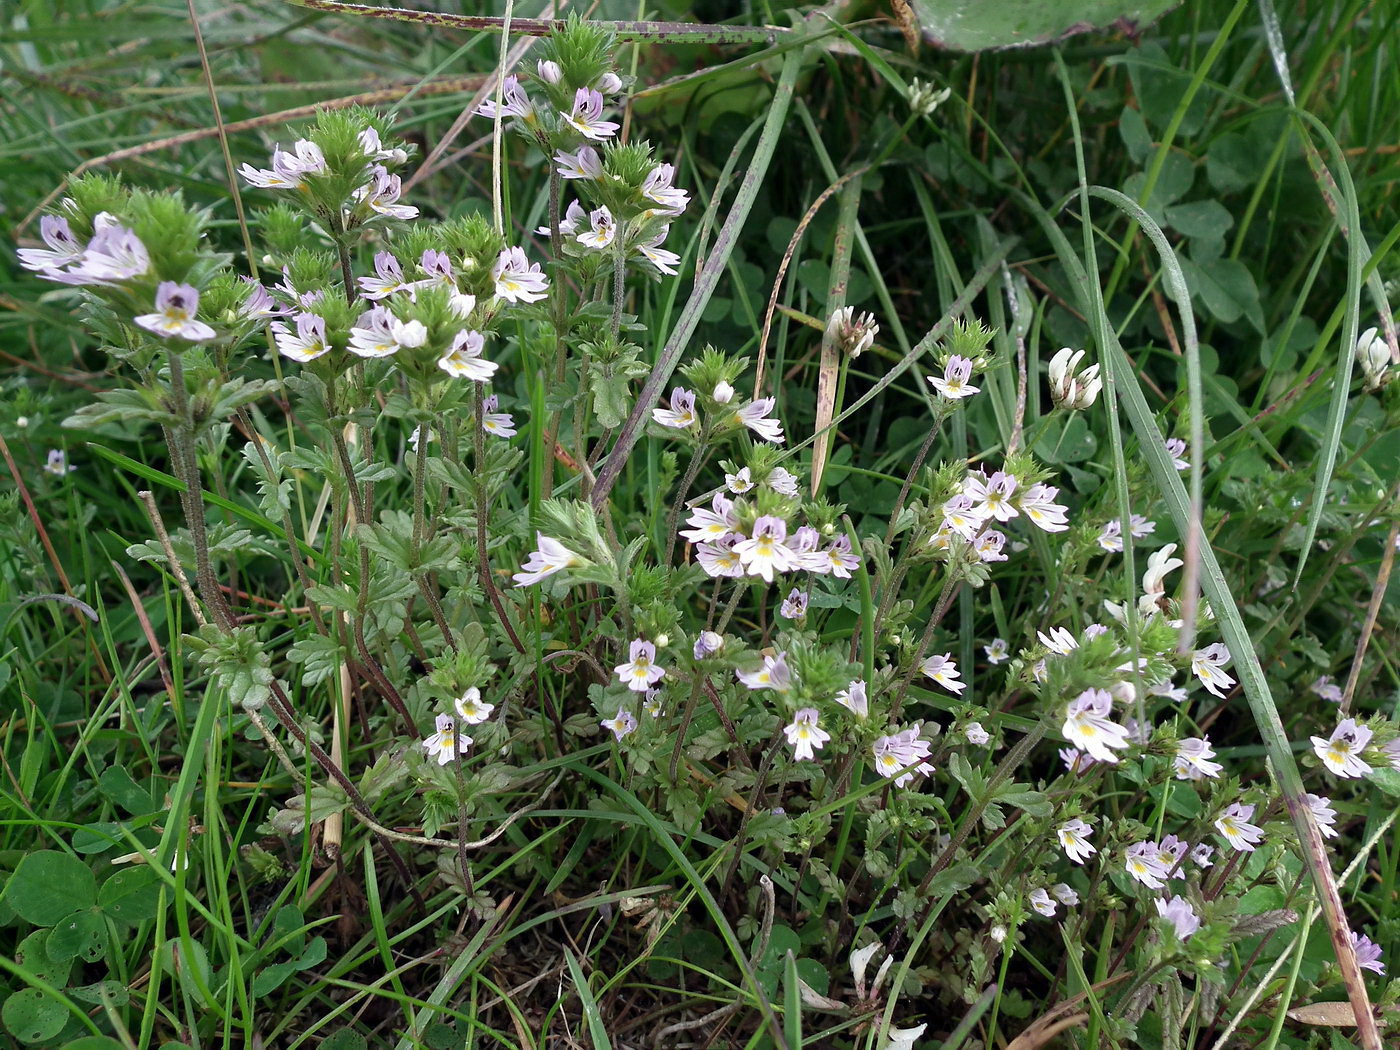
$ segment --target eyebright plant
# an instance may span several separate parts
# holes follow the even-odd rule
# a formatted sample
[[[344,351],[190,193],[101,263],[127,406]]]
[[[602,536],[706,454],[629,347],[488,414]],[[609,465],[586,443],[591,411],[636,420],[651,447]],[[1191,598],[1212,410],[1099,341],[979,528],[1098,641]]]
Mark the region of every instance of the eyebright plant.
[[[1257,902],[1296,900],[1300,848],[1257,758],[1213,743],[1214,726],[1239,717],[1239,687],[1208,603],[1181,601],[1182,544],[1141,470],[1129,474],[1127,500],[1048,468],[1036,433],[968,460],[951,437],[1009,373],[985,324],[956,321],[923,359],[926,441],[887,515],[814,494],[779,391],[756,390],[748,356],[710,346],[689,355],[663,404],[643,405],[658,484],[635,502],[590,500],[596,465],[628,414],[659,339],[630,308],[641,283],[678,278],[693,216],[673,153],[621,137],[622,78],[607,33],[575,18],[539,45],[533,65],[504,77],[475,119],[499,123],[546,172],[545,224],[518,231],[487,200],[438,221],[404,198],[414,152],[372,111],[323,112],[303,136],[240,168],[263,251],[239,264],[210,244],[211,217],[170,194],[85,175],[40,227],[44,247],[21,248],[19,263],[59,287],[133,381],[74,415],[70,426],[161,432],[184,524],[130,550],[181,580],[192,574],[193,648],[222,731],[260,737],[290,778],[259,831],[292,839],[333,814],[348,812],[394,869],[397,893],[442,894],[480,921],[502,904],[481,879],[512,842],[487,832],[547,802],[568,770],[609,814],[632,799],[675,840],[737,931],[742,957],[714,963],[732,989],[766,959],[776,908],[790,915],[827,985],[801,988],[802,1001],[843,1021],[833,1047],[878,1031],[882,1048],[919,1046],[933,1018],[960,1016],[1011,963],[1067,936],[1097,940],[1108,915],[1124,930],[1111,1036],[1128,1043],[1151,1003],[1184,1017],[1183,981],[1202,1005],[1222,996],[1220,959],[1298,914]],[[1400,770],[1400,728],[1375,705],[1316,716],[1305,805],[1329,839],[1367,804],[1368,780]],[[288,638],[239,613],[225,579],[228,550],[251,541],[211,514],[205,493],[234,481],[239,503],[271,525],[258,550],[278,561],[302,615]],[[1063,348],[1047,362],[1053,422],[1096,417],[1105,384],[1087,349]],[[362,704],[366,754],[330,746],[348,727],[310,724],[298,701],[323,688]],[[876,317],[837,306],[824,334],[850,358],[875,354]],[[657,957],[707,921],[699,907],[673,907],[644,938]],[[1373,330],[1357,346],[1367,395],[1390,378]],[[950,96],[915,82],[910,105],[927,117]],[[629,878],[675,879],[676,869],[649,856]],[[1385,973],[1378,944],[1354,934],[1364,967]],[[1159,436],[1176,469],[1189,469],[1184,438]],[[1033,549],[1059,565],[1060,580],[1037,577]],[[1326,675],[1311,690],[1323,703],[1343,700]],[[1002,601],[1015,592],[1023,615],[1009,620]],[[73,470],[56,450],[46,470]],[[285,401],[287,428],[268,421]]]

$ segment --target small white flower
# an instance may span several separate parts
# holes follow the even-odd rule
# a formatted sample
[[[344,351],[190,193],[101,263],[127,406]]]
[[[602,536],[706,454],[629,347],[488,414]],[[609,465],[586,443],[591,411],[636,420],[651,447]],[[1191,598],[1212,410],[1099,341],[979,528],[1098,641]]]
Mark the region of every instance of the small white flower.
[[[1219,763],[1209,761],[1215,754],[1207,738],[1182,738],[1178,743],[1173,762],[1176,778],[1180,780],[1198,780],[1203,777],[1218,778],[1223,768]]]
[[[723,404],[729,403],[732,399],[735,393],[735,389],[731,384],[724,380],[720,380],[716,385],[712,393],[712,398],[716,403]]]
[[[755,520],[751,537],[735,544],[734,550],[740,557],[747,575],[762,577],[767,582],[772,582],[774,572],[790,572],[800,567],[797,555],[785,545],[787,526],[780,518],[764,515]]]
[[[604,101],[600,92],[586,88],[577,88],[573,105],[570,113],[561,113],[566,122],[587,139],[598,141],[603,141],[613,136],[620,127],[618,123],[601,119]]]
[[[1033,523],[1046,532],[1060,532],[1068,529],[1067,507],[1054,502],[1059,492],[1058,488],[1041,483],[1037,483],[1024,490],[1018,501],[1019,508]]]
[[[499,113],[502,119],[508,117],[529,118],[533,116],[533,107],[517,76],[511,75],[505,77],[501,83],[501,100],[499,107],[495,99],[486,99],[477,107],[476,114],[489,119],[495,119]]]
[[[1078,367],[1086,352],[1065,347],[1056,353],[1049,364],[1049,381],[1052,400],[1055,405],[1070,410],[1083,410],[1093,405],[1103,385],[1099,373],[1099,365],[1095,364],[1078,371]]]
[[[748,492],[754,488],[750,467],[745,466],[734,473],[725,473],[726,488],[737,496]]]
[[[462,330],[456,334],[447,354],[438,361],[438,367],[449,375],[458,378],[466,378],[479,382],[487,382],[497,370],[498,364],[483,358],[484,340],[482,333],[471,330]]]
[[[941,377],[929,376],[925,377],[943,397],[952,400],[970,397],[981,389],[970,385],[973,363],[971,359],[957,355],[951,355],[945,366],[945,374]]]
[[[1224,698],[1228,689],[1235,684],[1235,679],[1223,669],[1231,660],[1231,655],[1224,644],[1217,642],[1193,653],[1191,670],[1210,693],[1218,698]]]
[[[539,263],[530,263],[521,247],[513,246],[501,251],[492,270],[496,296],[511,302],[534,303],[547,297],[548,280],[542,272]]]
[[[1373,769],[1361,756],[1374,734],[1368,726],[1358,725],[1354,719],[1349,718],[1341,721],[1329,738],[1311,737],[1314,751],[1332,773],[1342,778],[1362,778],[1370,775]]]
[[[604,719],[600,721],[600,725],[611,731],[618,742],[637,729],[637,722],[635,716],[625,708],[619,708],[616,715],[610,719]]]
[[[1004,639],[998,637],[993,639],[988,645],[984,646],[984,651],[989,662],[994,665],[1002,663],[1009,659],[1009,645]]]
[[[1056,911],[1056,902],[1051,898],[1047,888],[1037,888],[1029,894],[1029,903],[1032,909],[1044,917],[1053,917]]]
[[[422,741],[421,744],[429,758],[435,758],[439,765],[445,765],[453,761],[454,755],[466,753],[472,742],[472,738],[458,734],[452,717],[447,715],[437,715],[435,722],[436,732]]]
[[[672,391],[669,409],[657,408],[652,409],[653,419],[662,426],[674,429],[691,429],[698,423],[698,417],[695,411],[695,393],[676,386]]]
[[[1309,686],[1310,690],[1322,699],[1332,703],[1340,703],[1343,698],[1343,692],[1340,686],[1334,683],[1330,675],[1322,675]]]
[[[195,319],[199,301],[199,293],[193,286],[170,281],[164,281],[159,284],[155,299],[155,312],[138,316],[133,319],[137,325],[163,337],[175,337],[193,342],[208,341],[216,336],[215,330],[207,324]]]
[[[1385,338],[1373,327],[1361,333],[1356,345],[1356,359],[1362,370],[1366,388],[1372,390],[1379,389],[1385,382],[1387,373],[1392,365],[1390,350]]]
[[[495,705],[481,701],[480,690],[476,687],[471,687],[460,697],[454,701],[454,707],[458,717],[464,724],[471,725],[483,723],[490,717]]]
[[[383,166],[376,166],[371,173],[371,181],[355,190],[352,194],[353,199],[363,204],[377,215],[400,220],[408,220],[418,217],[419,211],[417,207],[398,203],[402,190],[400,175],[390,173]]]
[[[1255,806],[1236,803],[1228,806],[1214,823],[1217,829],[1233,848],[1243,851],[1252,851],[1263,838],[1263,830],[1249,822],[1254,814]]]
[[[933,767],[924,761],[931,753],[931,745],[920,738],[921,724],[916,725],[897,733],[881,737],[875,741],[872,748],[877,772],[887,778],[896,778],[895,786],[902,787],[914,778],[915,773],[926,777],[933,772]]]
[[[500,438],[508,438],[513,436],[517,433],[511,413],[498,413],[498,396],[493,394],[483,398],[481,427],[487,433]]]
[[[567,180],[594,180],[601,179],[603,175],[601,158],[593,147],[583,146],[575,153],[569,153],[562,150],[556,153],[553,159],[557,167],[558,175]]]
[[[791,723],[784,730],[788,742],[794,749],[794,761],[815,760],[814,749],[819,749],[830,739],[830,735],[819,727],[818,720],[818,711],[814,708],[808,707],[797,710]]]
[[[1080,902],[1080,896],[1074,888],[1064,883],[1058,883],[1051,887],[1050,893],[1061,903],[1068,907],[1077,906]]]
[[[778,692],[787,692],[791,686],[791,675],[783,653],[772,656],[764,656],[762,665],[756,670],[751,672],[736,671],[736,678],[751,690],[772,689]]]
[[[966,688],[966,683],[960,682],[957,666],[950,653],[928,657],[921,665],[921,670],[924,675],[955,695],[960,695]]]
[[[1332,806],[1329,798],[1309,793],[1305,793],[1303,797],[1310,810],[1322,836],[1326,838],[1335,837],[1339,834],[1335,826],[1337,818],[1337,812]]]
[[[761,440],[774,444],[782,444],[784,440],[781,423],[769,416],[775,404],[775,397],[757,399],[736,412],[733,417],[736,422],[748,428]]]
[[[687,521],[691,528],[687,530],[680,530],[680,535],[692,543],[712,542],[720,540],[731,534],[737,526],[737,516],[735,515],[733,502],[722,493],[717,493],[712,500],[711,509],[701,507],[693,508]]]
[[[1060,825],[1056,830],[1058,840],[1067,857],[1076,864],[1082,864],[1098,850],[1088,841],[1093,832],[1093,828],[1081,819],[1076,817]]]
[[[1125,868],[1131,877],[1152,889],[1161,889],[1170,871],[1161,863],[1157,842],[1143,841],[1131,845],[1124,851]]]
[[[589,229],[577,234],[576,239],[581,245],[594,250],[603,250],[612,244],[616,234],[617,227],[611,212],[607,207],[601,206],[589,214]]]
[[[1180,896],[1174,896],[1169,899],[1157,898],[1154,903],[1159,916],[1171,923],[1178,940],[1184,941],[1200,928],[1200,920],[1188,901]]]
[[[779,616],[789,620],[802,620],[806,615],[809,598],[806,593],[798,588],[792,588],[780,607]]]
[[[785,468],[779,466],[772,469],[764,480],[769,487],[780,494],[795,498],[799,496],[798,477]]]
[[[967,723],[963,730],[963,737],[970,744],[977,746],[984,746],[990,742],[991,738],[986,729],[978,722]]]
[[[62,449],[51,449],[47,451],[46,461],[42,469],[49,474],[62,477],[76,470],[77,466],[67,463],[66,454]]]
[[[922,1036],[927,1027],[927,1023],[913,1027],[905,1028],[890,1027],[887,1039],[881,1046],[879,1050],[914,1050],[914,1041]]]
[[[631,642],[629,652],[629,661],[614,668],[615,672],[621,682],[634,692],[644,692],[650,689],[665,675],[665,671],[654,664],[656,652],[654,643],[641,639],[636,639]]]
[[[1189,469],[1190,463],[1183,458],[1187,447],[1185,440],[1178,438],[1164,439],[1164,447],[1172,461],[1174,467],[1179,471]]]
[[[864,719],[868,717],[869,711],[867,689],[866,683],[860,679],[852,681],[845,689],[838,692],[835,697],[836,702],[847,708],[859,718]]]
[[[1049,633],[1038,631],[1036,636],[1042,644],[1053,653],[1059,655],[1067,655],[1079,647],[1078,640],[1064,627],[1052,627]]]
[[[538,582],[546,577],[582,563],[582,559],[556,540],[537,532],[537,548],[529,557],[519,572],[512,575],[517,586],[528,586]]]
[[[1112,697],[1105,689],[1087,689],[1069,704],[1063,728],[1064,735],[1072,742],[1098,761],[1116,764],[1117,760],[1112,749],[1125,749],[1129,743],[1127,728],[1110,720]]]

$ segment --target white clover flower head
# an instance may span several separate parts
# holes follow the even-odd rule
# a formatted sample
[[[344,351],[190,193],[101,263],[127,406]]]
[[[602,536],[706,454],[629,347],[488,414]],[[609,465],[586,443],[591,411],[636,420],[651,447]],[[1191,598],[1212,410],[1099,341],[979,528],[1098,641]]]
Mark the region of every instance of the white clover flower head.
[[[1059,825],[1056,830],[1058,842],[1068,858],[1074,863],[1082,865],[1098,850],[1088,841],[1093,832],[1093,828],[1080,818],[1076,817]]]
[[[815,749],[821,749],[831,736],[818,726],[818,710],[809,706],[796,711],[792,722],[784,730],[787,741],[794,749],[794,761],[815,760]]]
[[[1358,339],[1355,350],[1356,359],[1363,373],[1365,388],[1369,390],[1377,390],[1390,380],[1389,372],[1393,363],[1389,347],[1384,337],[1377,328],[1373,327],[1363,332]]]
[[[849,683],[845,689],[838,691],[834,699],[838,703],[849,710],[859,718],[864,719],[868,717],[869,713],[867,686],[864,680],[858,679]]]
[[[677,386],[672,391],[669,408],[656,408],[652,410],[653,419],[662,426],[674,429],[691,429],[698,425],[699,418],[695,410],[695,393]]]
[[[434,758],[439,765],[443,766],[453,761],[455,755],[466,753],[472,742],[472,738],[458,733],[453,717],[446,715],[437,715],[435,722],[435,732],[420,743],[429,758]]]
[[[853,358],[857,357],[872,346],[880,329],[873,314],[869,313],[856,314],[854,307],[849,305],[839,308],[833,312],[828,322],[826,334],[831,343]]]
[[[471,687],[460,697],[454,701],[454,708],[458,717],[464,724],[471,725],[484,723],[490,716],[496,705],[482,701],[480,690],[476,687]]]
[[[967,398],[978,392],[981,388],[970,385],[973,369],[973,360],[959,355],[951,355],[946,363],[943,377],[927,376],[926,378],[941,396],[951,401]]]
[[[1311,737],[1314,751],[1332,773],[1343,778],[1363,778],[1371,775],[1372,767],[1361,757],[1374,734],[1369,727],[1359,724],[1353,719],[1348,718],[1341,721],[1328,738]]]
[[[960,681],[956,662],[949,653],[933,655],[924,660],[920,667],[923,674],[953,694],[959,695],[967,688],[966,683]]]
[[[1225,808],[1221,815],[1214,823],[1219,832],[1233,848],[1251,853],[1263,839],[1263,832],[1261,828],[1249,822],[1255,813],[1255,805],[1235,803]]]
[[[618,742],[637,729],[637,721],[634,715],[625,708],[620,706],[614,718],[601,720],[600,725],[613,733]]]
[[[563,546],[560,542],[537,531],[537,548],[529,557],[520,571],[511,576],[518,587],[529,586],[547,577],[571,567],[583,564],[583,559],[577,554]]]
[[[911,82],[908,91],[908,98],[911,111],[916,115],[926,117],[931,116],[941,104],[951,97],[951,88],[937,89],[933,86],[922,81],[918,78],[914,78]]]
[[[1031,891],[1028,898],[1031,908],[1039,914],[1045,917],[1053,917],[1056,911],[1056,901],[1052,899],[1047,889],[1042,887]]]
[[[1094,404],[1102,388],[1102,380],[1099,373],[1100,365],[1094,364],[1080,370],[1079,365],[1086,352],[1066,347],[1057,352],[1052,358],[1048,368],[1051,397],[1055,406],[1073,411],[1087,409]]]
[[[1129,744],[1128,729],[1111,720],[1112,696],[1107,690],[1090,688],[1084,691],[1069,704],[1063,728],[1064,736],[1099,762],[1114,763],[1118,761],[1112,750],[1126,748]]]
[[[1200,920],[1189,902],[1183,897],[1177,895],[1170,898],[1158,898],[1153,901],[1159,916],[1170,923],[1178,940],[1184,941],[1200,928]]]
[[[613,668],[619,679],[630,690],[636,692],[645,692],[653,687],[666,674],[665,670],[655,665],[656,647],[653,642],[642,639],[635,639],[630,644],[628,661]]]

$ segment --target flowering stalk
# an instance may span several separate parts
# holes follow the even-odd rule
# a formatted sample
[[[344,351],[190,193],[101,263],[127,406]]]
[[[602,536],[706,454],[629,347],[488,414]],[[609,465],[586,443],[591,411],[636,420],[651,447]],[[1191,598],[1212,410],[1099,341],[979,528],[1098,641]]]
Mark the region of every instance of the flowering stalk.
[[[709,426],[707,422],[702,428],[686,472],[678,489],[666,519],[665,532],[667,543],[665,555],[660,564],[670,566],[678,537],[677,525],[680,513],[695,479],[708,457],[709,449]]]

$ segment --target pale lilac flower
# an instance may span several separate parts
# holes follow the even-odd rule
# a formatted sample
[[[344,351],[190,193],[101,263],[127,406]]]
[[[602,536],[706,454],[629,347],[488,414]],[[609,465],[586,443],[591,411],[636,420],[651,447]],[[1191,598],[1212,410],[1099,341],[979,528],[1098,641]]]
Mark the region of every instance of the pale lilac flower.
[[[1084,864],[1097,850],[1089,841],[1093,828],[1081,819],[1076,817],[1060,825],[1056,830],[1058,840],[1067,857],[1076,864]]]
[[[1049,632],[1037,631],[1037,637],[1041,643],[1054,654],[1063,656],[1071,653],[1079,647],[1078,640],[1064,627],[1052,627]]]
[[[957,493],[944,502],[941,509],[944,515],[942,524],[945,529],[957,534],[970,543],[985,524],[987,519],[974,505],[972,497],[964,493]]]
[[[63,271],[44,271],[39,274],[43,278],[74,286],[95,285],[109,286],[143,276],[148,272],[150,263],[149,255],[144,244],[134,232],[112,219],[95,232],[78,263]]]
[[[951,657],[951,653],[929,656],[921,665],[921,670],[924,675],[955,695],[960,695],[966,688],[966,683],[959,681],[959,674],[955,660]]]
[[[1218,778],[1223,767],[1219,764],[1210,760],[1215,754],[1207,738],[1185,738],[1178,741],[1173,762],[1176,778],[1180,780],[1198,780],[1203,777]]]
[[[533,303],[545,298],[547,294],[548,282],[538,263],[530,263],[521,247],[515,246],[501,251],[492,270],[496,296],[511,302]]]
[[[749,672],[736,671],[736,676],[739,681],[751,690],[772,689],[778,692],[787,692],[791,686],[791,675],[783,653],[772,655],[764,655],[762,664],[757,670]]]
[[[1067,506],[1053,502],[1060,492],[1058,488],[1041,483],[1037,483],[1024,490],[1018,501],[1019,508],[1033,523],[1046,532],[1060,532],[1068,529]]]
[[[133,321],[141,327],[163,337],[174,337],[193,342],[206,341],[215,337],[215,330],[207,324],[195,319],[199,301],[199,293],[193,286],[170,281],[164,281],[159,284],[155,299],[155,312],[136,316]]]
[[[779,615],[785,619],[794,620],[799,620],[805,617],[809,600],[806,592],[794,587],[780,606]]]
[[[705,572],[711,577],[738,578],[744,576],[744,566],[741,558],[734,548],[740,537],[735,534],[729,534],[712,541],[699,543],[696,550],[697,558]]]
[[[477,687],[469,687],[463,695],[454,701],[454,707],[457,715],[464,724],[472,725],[484,723],[490,716],[496,705],[482,701],[480,691]]]
[[[680,530],[680,535],[692,543],[720,540],[734,531],[738,525],[733,502],[722,493],[717,493],[713,498],[710,509],[699,507],[693,508],[687,520],[691,528]]]
[[[500,438],[510,438],[517,433],[511,413],[498,413],[498,396],[493,394],[483,398],[481,427],[487,433]]]
[[[576,233],[580,226],[588,222],[588,214],[577,200],[573,200],[569,204],[559,223],[559,231],[562,237]],[[552,232],[550,226],[542,225],[534,231],[541,236],[550,236]]]
[[[537,531],[537,549],[532,552],[520,571],[511,576],[518,587],[528,586],[538,582],[546,577],[582,563],[580,556],[566,548],[558,541]]]
[[[1189,469],[1190,463],[1183,458],[1187,447],[1185,440],[1178,438],[1172,438],[1164,440],[1164,447],[1171,458],[1173,466],[1179,471]]]
[[[537,72],[540,79],[552,85],[558,85],[562,78],[562,69],[558,63],[551,60],[538,60],[537,65]]]
[[[751,537],[735,544],[734,550],[740,556],[747,574],[760,577],[767,582],[772,582],[774,572],[786,572],[793,571],[800,567],[797,556],[785,545],[787,526],[782,519],[765,514],[755,521]]]
[[[1126,748],[1129,743],[1127,729],[1111,720],[1112,697],[1105,689],[1087,689],[1069,703],[1063,729],[1064,734],[1071,742],[1099,761],[1116,764],[1117,759],[1112,750]]]
[[[1098,623],[1091,623],[1085,627],[1083,634],[1086,641],[1091,640],[1101,635],[1108,633],[1108,626]],[[1145,663],[1145,657],[1138,662]],[[1123,667],[1118,668],[1124,670],[1129,668]]]
[[[361,131],[357,137],[361,149],[371,161],[384,161],[398,165],[406,163],[408,159],[408,152],[401,148],[387,149],[383,147],[378,131],[372,126]]]
[[[868,717],[869,712],[867,686],[864,680],[857,679],[851,682],[847,687],[836,694],[835,701],[848,709],[859,718],[864,719]]]
[[[1394,770],[1400,771],[1400,736],[1382,746],[1381,751],[1384,758]]]
[[[412,283],[405,282],[401,264],[391,252],[381,251],[375,254],[374,262],[376,274],[372,277],[364,276],[357,279],[363,297],[370,300],[380,300],[396,292],[412,288]]]
[[[675,167],[668,163],[662,163],[652,170],[643,182],[641,189],[642,196],[658,204],[662,212],[666,214],[677,215],[684,211],[689,202],[688,192],[673,186]]]
[[[1381,947],[1365,936],[1352,931],[1350,935],[1353,947],[1356,953],[1359,967],[1363,969],[1367,969],[1381,975],[1386,974],[1385,965],[1381,962],[1382,952]]]
[[[1155,890],[1163,887],[1170,871],[1161,863],[1159,846],[1156,842],[1145,840],[1128,846],[1124,853],[1126,871],[1134,879]]]
[[[1314,751],[1332,773],[1343,778],[1362,778],[1371,775],[1372,767],[1360,756],[1373,737],[1372,729],[1363,725],[1358,725],[1354,719],[1349,718],[1341,721],[1329,738],[1311,737]]]
[[[485,118],[495,119],[499,113],[501,118],[511,117],[526,118],[533,114],[533,107],[517,76],[511,75],[504,78],[501,85],[501,101],[499,106],[494,98],[485,99],[477,108],[476,114]]]
[[[251,185],[263,188],[303,188],[305,175],[322,174],[327,170],[324,155],[319,146],[310,140],[302,139],[294,143],[292,152],[283,151],[280,146],[275,146],[271,160],[271,169],[257,169],[246,163],[238,171]]]
[[[605,206],[601,206],[589,214],[589,229],[577,234],[576,240],[585,247],[595,250],[605,249],[613,243],[617,230],[616,223],[610,210]]]
[[[593,147],[584,145],[577,152],[571,153],[561,150],[557,152],[553,158],[559,175],[566,180],[594,180],[602,178],[603,174],[601,158]]]
[[[677,275],[681,259],[680,255],[673,251],[660,247],[669,233],[669,226],[662,226],[646,238],[635,243],[634,247],[637,253],[658,270],[662,274],[672,276]],[[716,396],[715,400],[723,403],[728,400]],[[721,382],[720,386],[728,385]]]
[[[1339,705],[1343,698],[1343,692],[1340,686],[1334,683],[1330,675],[1322,675],[1309,686],[1310,690],[1322,699]]]
[[[1154,903],[1159,916],[1169,922],[1179,940],[1184,941],[1200,928],[1200,920],[1190,904],[1185,898],[1178,895],[1169,899],[1157,898]]]
[[[472,743],[472,738],[458,733],[453,718],[448,715],[438,715],[435,720],[435,733],[424,739],[421,743],[428,757],[435,759],[440,766],[444,766],[453,761],[455,754],[465,754]]]
[[[996,471],[988,478],[977,472],[969,472],[964,479],[962,491],[972,499],[975,511],[984,521],[994,518],[1000,522],[1008,521],[1019,513],[1010,498],[1017,485],[1017,478],[1002,471]]]
[[[282,306],[275,301],[266,287],[258,282],[245,277],[241,278],[249,287],[248,294],[238,309],[239,315],[245,319],[256,320],[285,316],[291,312],[290,308]]]
[[[1051,894],[1061,903],[1068,907],[1078,906],[1080,902],[1080,896],[1074,888],[1065,883],[1056,883],[1050,890]]]
[[[1255,811],[1255,806],[1236,803],[1226,807],[1221,816],[1214,822],[1217,829],[1233,848],[1243,851],[1252,851],[1263,838],[1263,830],[1249,822]]]
[[[1029,903],[1032,909],[1044,917],[1053,917],[1056,910],[1056,903],[1050,896],[1048,891],[1044,888],[1038,888],[1029,893]]]
[[[1169,679],[1163,682],[1155,683],[1147,688],[1147,692],[1152,695],[1164,698],[1178,703],[1183,702],[1188,698],[1188,693],[1184,688],[1176,686]]]
[[[417,207],[398,203],[402,190],[401,176],[388,172],[383,166],[378,166],[371,171],[371,181],[353,192],[352,198],[364,204],[373,212],[384,217],[405,220],[416,218],[420,212]]]
[[[603,141],[613,136],[620,127],[618,123],[601,119],[604,101],[600,92],[586,88],[577,88],[572,109],[568,114],[561,113],[567,123],[586,138],[595,141]]]
[[[693,651],[694,658],[698,660],[710,657],[719,651],[725,645],[723,636],[713,631],[701,631],[694,644]]]
[[[758,399],[746,405],[734,414],[734,420],[751,430],[759,439],[775,444],[782,444],[784,440],[781,424],[778,420],[769,417],[769,413],[774,409],[775,399],[770,397]]]
[[[1157,844],[1158,860],[1170,877],[1178,877],[1179,868],[1189,849],[1189,844],[1173,834],[1168,834]]]
[[[987,730],[978,722],[973,721],[967,724],[962,731],[964,739],[970,744],[976,746],[985,746],[990,742],[991,738]]]
[[[329,351],[330,347],[326,339],[324,319],[318,315],[300,312],[294,318],[296,329],[294,334],[283,321],[275,321],[270,326],[278,352],[285,357],[303,363],[317,359]]]
[[[618,742],[637,729],[637,723],[635,716],[625,708],[619,707],[616,715],[611,719],[602,719],[599,724],[613,733]]]
[[[642,639],[634,639],[630,645],[628,662],[618,665],[614,669],[620,681],[634,692],[644,692],[653,687],[665,674],[665,670],[655,665],[656,648],[653,642]]]
[[[804,556],[804,567],[819,574],[829,574],[839,579],[851,579],[852,571],[860,567],[861,561],[859,556],[853,553],[850,538],[844,534],[838,534],[824,550],[811,552]]]
[[[1217,642],[1193,653],[1191,670],[1210,693],[1218,698],[1224,698],[1228,689],[1235,684],[1235,679],[1223,669],[1231,660],[1231,655],[1224,644]]]
[[[1009,560],[1009,556],[1003,552],[1007,538],[1003,533],[993,529],[985,529],[973,540],[973,548],[982,562],[989,563]]]
[[[798,477],[785,468],[779,466],[773,468],[764,480],[769,487],[780,494],[795,498],[799,496]]]
[[[42,469],[49,474],[62,477],[76,470],[77,466],[67,463],[66,454],[62,449],[50,449],[47,454],[46,461]]]
[[[818,712],[816,708],[809,707],[796,710],[792,723],[783,728],[787,741],[794,749],[794,761],[815,760],[814,749],[821,749],[830,738],[830,734],[819,727],[818,720]]]
[[[726,472],[725,477],[727,490],[737,495],[743,494],[753,489],[754,485],[750,467],[746,466],[733,473]]]
[[[647,714],[654,719],[659,718],[663,711],[660,695],[661,691],[658,689],[653,689],[646,692],[641,709]]]
[[[78,262],[83,254],[84,248],[72,231],[65,216],[46,215],[41,218],[40,234],[48,249],[22,248],[17,251],[18,260],[24,268],[33,271],[56,271],[67,265]]]
[[[404,323],[383,306],[376,306],[362,314],[350,331],[347,349],[355,355],[366,358],[382,358],[392,355],[402,348],[421,346],[426,339],[426,330],[420,322],[414,321]]]
[[[670,408],[656,408],[652,410],[653,419],[660,425],[675,429],[690,429],[698,423],[698,417],[695,410],[695,393],[678,386],[673,389],[670,400]]]
[[[804,563],[803,567],[811,569],[816,562],[807,566],[806,561],[816,552],[821,540],[820,533],[814,528],[808,525],[798,526],[789,538],[788,543],[789,548],[796,554],[800,556]],[[823,571],[828,567],[823,565],[815,571]]]
[[[1331,801],[1326,797],[1305,792],[1303,798],[1309,808],[1322,836],[1326,838],[1335,837],[1339,834],[1335,826],[1337,818],[1337,811],[1331,806]]]
[[[916,724],[911,728],[877,739],[872,746],[876,770],[886,778],[898,777],[895,781],[896,786],[903,787],[917,774],[927,776],[933,772],[933,767],[924,761],[931,753],[931,745],[920,738],[921,724]]]
[[[945,374],[941,377],[929,376],[925,377],[943,397],[952,400],[968,397],[979,392],[980,388],[969,385],[972,377],[973,363],[971,359],[958,355],[951,355],[945,366]]]
[[[983,648],[989,662],[995,666],[1009,659],[1009,645],[1004,639],[997,637]]]

